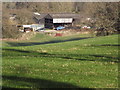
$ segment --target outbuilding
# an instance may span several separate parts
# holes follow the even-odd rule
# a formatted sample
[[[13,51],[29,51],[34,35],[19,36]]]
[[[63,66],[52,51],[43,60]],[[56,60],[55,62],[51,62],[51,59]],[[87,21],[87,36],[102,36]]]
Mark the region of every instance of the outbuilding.
[[[57,13],[53,14],[42,14],[36,15],[35,14],[34,19],[36,22],[37,23],[44,26],[46,28],[50,28],[51,29],[61,26],[67,27],[76,25],[76,21],[80,21],[80,14],[74,14],[68,13],[70,14],[66,13],[55,14]]]

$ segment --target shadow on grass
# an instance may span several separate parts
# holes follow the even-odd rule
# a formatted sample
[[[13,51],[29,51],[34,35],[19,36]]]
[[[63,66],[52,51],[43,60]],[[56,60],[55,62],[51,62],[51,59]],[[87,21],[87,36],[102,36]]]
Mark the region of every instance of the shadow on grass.
[[[14,49],[4,49],[3,47],[3,50],[8,51],[10,51],[10,54],[11,57],[23,56],[32,57],[38,57],[53,58],[59,58],[73,60],[88,61],[100,61],[113,62],[118,63],[120,58],[118,57],[107,56],[103,55],[99,55],[85,54],[54,54],[46,53],[40,52],[42,53],[34,51],[29,51]],[[4,54],[3,52],[3,57],[5,57],[9,56],[9,52],[8,54]],[[13,51],[13,54],[11,54],[12,53]]]
[[[27,53],[32,53],[29,51],[22,50],[14,49],[6,49],[2,48],[2,50],[13,51],[14,52]]]
[[[64,42],[73,41],[79,40],[88,39],[92,37],[86,37],[84,38],[76,38],[65,40],[56,40],[43,42],[36,42],[22,43],[10,42],[6,42],[10,45],[13,46],[26,46],[39,45],[47,44],[60,43]]]
[[[110,59],[118,59],[120,58],[114,57],[113,57],[102,55],[91,55],[89,56],[100,57],[104,57]]]
[[[11,76],[7,76],[3,75],[3,80],[9,80],[13,82],[17,82],[13,85],[19,87],[26,87],[31,88],[32,86],[32,89],[47,88],[75,88],[73,89],[77,88],[86,89],[84,88],[82,88],[78,86],[70,84],[67,83],[54,81],[42,79],[36,78],[25,77]],[[3,86],[3,89],[10,88],[15,88],[13,87],[9,87]],[[86,88],[88,90],[94,90],[92,89]]]

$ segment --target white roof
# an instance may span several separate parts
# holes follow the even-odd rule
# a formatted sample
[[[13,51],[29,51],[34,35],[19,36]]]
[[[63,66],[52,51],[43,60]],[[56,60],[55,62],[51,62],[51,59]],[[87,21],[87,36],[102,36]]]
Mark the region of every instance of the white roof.
[[[41,15],[37,12],[34,12],[35,15]]]
[[[53,23],[72,23],[73,19],[74,18],[53,18]]]
[[[31,25],[23,25],[23,27],[31,27]]]

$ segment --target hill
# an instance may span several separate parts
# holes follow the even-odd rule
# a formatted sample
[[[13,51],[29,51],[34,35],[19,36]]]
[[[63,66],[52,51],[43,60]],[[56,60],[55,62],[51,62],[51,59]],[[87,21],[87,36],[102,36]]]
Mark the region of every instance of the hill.
[[[61,37],[63,38],[55,37],[51,37],[38,34],[33,38],[29,41],[8,42],[5,42],[11,46],[4,46],[3,49],[3,87],[5,88],[9,87],[10,88],[30,88],[34,89],[43,88],[60,88],[62,87],[73,88],[118,88],[118,58],[119,60],[118,53],[118,46],[119,48],[118,39],[118,35],[105,36],[103,37],[92,38],[85,36]]]
[[[21,33],[17,31],[16,25],[28,24],[32,24],[36,23],[33,18],[34,14],[33,14],[34,12],[45,13],[76,13],[76,12],[80,13],[80,8],[82,8],[78,5],[81,5],[81,7],[83,3],[75,4],[77,3],[65,2],[4,2],[2,6],[2,18],[3,24],[2,22],[3,29],[2,27],[3,38],[16,38],[21,37]],[[14,19],[11,19],[11,16],[15,15],[16,15]]]
[[[2,14],[3,28],[2,26],[3,34],[3,38],[17,38],[21,36],[20,34],[21,34],[16,28],[15,26],[19,24],[31,24],[35,23],[34,19],[33,18],[33,12],[46,13],[77,13],[81,15],[83,19],[84,20],[81,20],[79,24],[81,25],[85,25],[90,26],[97,30],[99,29],[97,28],[102,28],[104,29],[103,32],[108,32],[108,34],[112,34],[120,31],[119,23],[120,19],[119,20],[118,14],[119,12],[118,7],[120,7],[120,4],[117,2],[112,3],[110,2],[95,2],[97,3],[91,2],[93,3],[88,2],[84,3],[85,2],[4,2],[2,8]],[[86,18],[91,18],[92,21],[86,21]],[[15,15],[15,18],[13,19],[11,19],[12,14],[13,15]]]

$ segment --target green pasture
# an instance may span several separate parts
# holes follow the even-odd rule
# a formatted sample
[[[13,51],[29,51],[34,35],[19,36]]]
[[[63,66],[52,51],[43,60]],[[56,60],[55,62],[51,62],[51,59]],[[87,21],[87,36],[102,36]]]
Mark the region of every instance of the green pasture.
[[[41,34],[36,34],[31,40],[25,41],[18,41],[14,42],[8,41],[3,41],[2,54],[3,54],[2,59],[2,71],[3,79],[2,84],[3,88],[30,88],[34,90],[41,88],[92,88],[118,88],[118,61],[119,57],[118,54],[119,50],[118,49],[119,45],[118,40],[118,35],[114,35],[97,37],[93,37],[89,35],[79,35],[56,37],[52,37],[47,35]]]

